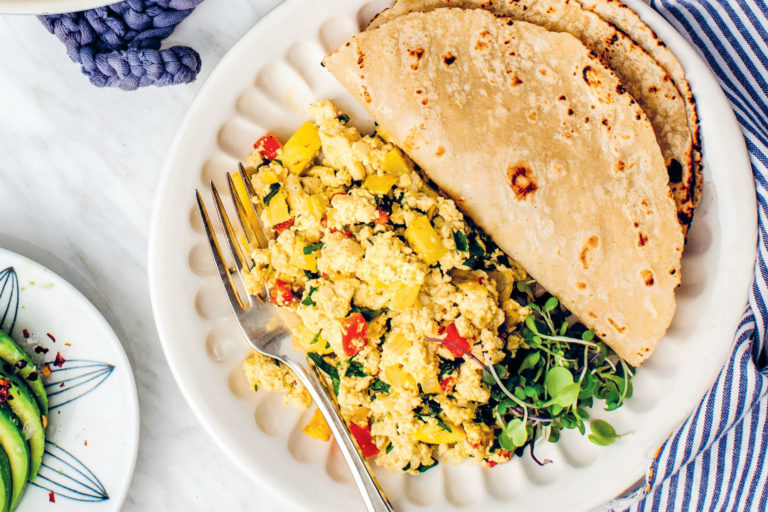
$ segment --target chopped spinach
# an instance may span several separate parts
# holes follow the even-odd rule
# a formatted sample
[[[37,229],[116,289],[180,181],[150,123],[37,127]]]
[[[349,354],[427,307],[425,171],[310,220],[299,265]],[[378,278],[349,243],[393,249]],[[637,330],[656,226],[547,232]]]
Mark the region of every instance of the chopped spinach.
[[[389,393],[391,386],[385,382],[377,378],[370,386],[372,391],[377,392],[385,393]]]
[[[312,295],[319,289],[316,287],[312,287],[309,291],[306,297],[302,300],[301,304],[307,306],[315,306],[318,304],[312,299]]]
[[[269,191],[265,197],[263,201],[265,206],[268,206],[273,198],[277,194],[281,187],[280,183],[272,183],[269,187]]]
[[[339,375],[337,369],[326,361],[317,353],[313,352],[309,352],[307,355],[312,362],[331,379],[332,385],[335,394],[338,395],[339,391],[340,381]]]
[[[457,250],[463,252],[468,251],[468,241],[466,235],[461,231],[457,230],[453,232],[453,237],[455,245]]]
[[[357,361],[350,361],[344,376],[347,377],[355,377],[359,378],[368,377],[364,370],[362,364]]]
[[[460,357],[453,360],[449,360],[440,358],[439,367],[439,371],[438,378],[441,380],[450,375],[460,367],[463,361]]]
[[[316,242],[318,243],[309,244],[303,247],[303,254],[308,255],[309,255],[319,250],[323,247],[324,243],[322,242]]]
[[[369,322],[381,314],[385,312],[386,309],[381,309],[375,310],[367,308],[360,307],[353,304],[350,309],[351,313],[361,313],[367,322]]]

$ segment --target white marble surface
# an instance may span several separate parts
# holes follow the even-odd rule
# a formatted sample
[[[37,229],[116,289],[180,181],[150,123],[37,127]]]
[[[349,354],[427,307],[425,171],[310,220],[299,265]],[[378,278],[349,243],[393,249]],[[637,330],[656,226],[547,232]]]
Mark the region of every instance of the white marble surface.
[[[203,56],[203,69],[199,80],[191,85],[129,92],[94,88],[66,56],[63,46],[33,17],[0,16],[0,246],[26,255],[52,268],[82,290],[114,326],[132,362],[137,381],[141,413],[141,441],[135,475],[123,510],[131,511],[198,510],[230,510],[287,511],[291,508],[270,490],[246,480],[209,439],[186,405],[166,366],[152,318],[146,275],[147,240],[154,192],[165,154],[185,111],[207,75],[237,38],[279,1],[275,0],[207,0],[185,21],[168,42],[193,45]]]

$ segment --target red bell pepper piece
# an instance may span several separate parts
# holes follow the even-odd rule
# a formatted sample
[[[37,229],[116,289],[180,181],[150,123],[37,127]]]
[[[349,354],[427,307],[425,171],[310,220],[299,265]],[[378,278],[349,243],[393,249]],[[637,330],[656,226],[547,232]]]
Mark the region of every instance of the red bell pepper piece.
[[[352,434],[361,450],[362,455],[366,458],[379,454],[379,449],[372,440],[370,424],[362,425],[352,423],[349,425],[351,434]]]
[[[342,323],[342,342],[344,351],[347,357],[352,357],[361,351],[367,345],[367,323],[361,312],[356,312],[345,319]]]
[[[284,231],[289,228],[294,224],[296,218],[292,218],[284,222],[278,224],[273,227],[274,230],[279,234],[280,234]]]
[[[439,381],[440,386],[443,392],[447,394],[451,392],[456,382],[456,378],[451,376],[452,377],[447,377]]]
[[[270,161],[275,159],[278,151],[282,148],[282,145],[278,138],[272,134],[269,133],[258,139],[254,145],[254,149],[265,159]]]
[[[290,284],[277,278],[274,285],[270,291],[270,300],[277,305],[292,305],[297,299],[290,286]]]
[[[390,216],[389,215],[383,208],[379,207],[377,207],[377,211],[379,212],[379,216],[374,220],[374,223],[377,224],[381,225],[385,224],[390,220]]]
[[[467,353],[469,353],[471,348],[469,343],[466,338],[462,337],[459,333],[454,323],[452,322],[447,326],[440,330],[441,336],[444,335],[443,339],[448,343],[444,344],[455,357],[461,357]]]

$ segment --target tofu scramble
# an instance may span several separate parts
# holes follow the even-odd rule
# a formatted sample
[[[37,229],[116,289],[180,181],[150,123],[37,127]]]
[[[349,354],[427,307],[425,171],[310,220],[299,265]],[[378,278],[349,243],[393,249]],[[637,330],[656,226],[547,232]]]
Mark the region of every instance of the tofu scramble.
[[[283,146],[272,134],[259,139],[245,166],[257,196],[252,199],[271,240],[251,253],[253,267],[243,278],[250,294],[266,289],[273,304],[298,316],[292,340],[322,372],[363,455],[391,470],[419,473],[436,466],[440,459],[482,461],[491,466],[508,461],[513,452],[521,454],[524,446],[532,448],[537,437],[557,441],[560,428],[577,428],[583,433],[593,394],[615,408],[631,395],[630,372],[602,342],[594,341],[582,325],[574,333],[553,296],[542,307],[520,305],[534,299],[528,274],[467,221],[452,200],[441,195],[422,178],[411,161],[380,132],[368,136],[347,125],[349,119],[326,100],[312,106],[315,122],[306,122]],[[311,404],[310,395],[284,365],[255,352],[243,363],[246,375],[253,389],[285,392],[284,401],[304,408]],[[327,441],[331,433],[318,411],[303,432]],[[552,340],[551,348],[528,348]],[[543,316],[534,322],[531,307]],[[545,324],[550,326],[552,336],[544,335]]]
[[[528,312],[511,297],[514,282],[527,279],[525,272],[494,248],[467,223],[453,201],[438,194],[420,177],[407,157],[380,135],[362,136],[332,104],[324,100],[311,108],[317,123],[307,122],[268,163],[258,149],[248,161],[263,223],[275,233],[267,248],[253,250],[254,264],[246,283],[251,294],[269,288],[271,301],[298,314],[302,322],[294,331],[295,344],[319,362],[335,392],[344,419],[351,426],[360,447],[387,469],[413,471],[433,466],[440,457],[504,462],[508,457],[495,446],[493,428],[475,420],[478,407],[490,400],[490,387],[482,380],[482,367],[462,357],[466,349],[483,362],[498,363],[523,340],[513,332]],[[254,353],[244,365],[251,386],[286,392],[286,401],[306,407],[312,399],[289,371],[269,358]],[[451,346],[426,339],[447,338]]]

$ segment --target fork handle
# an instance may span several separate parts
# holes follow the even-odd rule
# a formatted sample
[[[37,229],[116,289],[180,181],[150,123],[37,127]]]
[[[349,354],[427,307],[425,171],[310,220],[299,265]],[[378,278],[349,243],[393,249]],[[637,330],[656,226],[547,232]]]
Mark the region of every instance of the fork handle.
[[[392,506],[386,497],[367,463],[358,450],[346,425],[342,419],[338,406],[328,395],[326,388],[321,382],[314,366],[307,367],[291,359],[287,363],[306,387],[328,424],[351,471],[356,484],[361,494],[368,512],[393,512]]]

